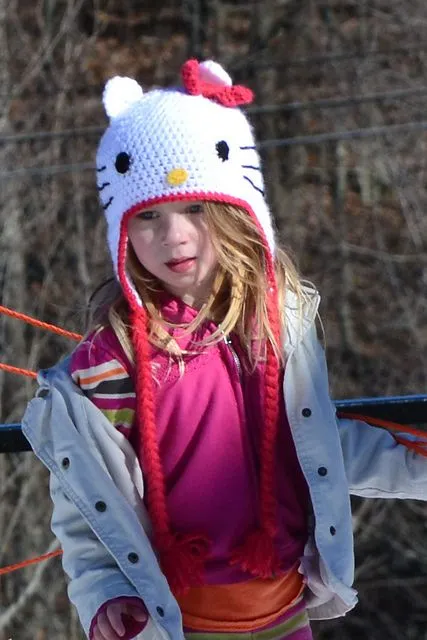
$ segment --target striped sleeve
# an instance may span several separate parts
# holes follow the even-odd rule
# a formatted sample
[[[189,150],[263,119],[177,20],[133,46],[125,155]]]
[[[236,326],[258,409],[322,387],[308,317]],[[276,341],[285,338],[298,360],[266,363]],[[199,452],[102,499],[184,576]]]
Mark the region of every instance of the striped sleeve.
[[[104,347],[102,331],[94,336],[90,336],[76,348],[71,358],[70,373],[75,383],[79,385],[86,396],[97,406],[113,425],[128,438],[135,419],[136,397],[133,382],[125,362],[119,355]]]

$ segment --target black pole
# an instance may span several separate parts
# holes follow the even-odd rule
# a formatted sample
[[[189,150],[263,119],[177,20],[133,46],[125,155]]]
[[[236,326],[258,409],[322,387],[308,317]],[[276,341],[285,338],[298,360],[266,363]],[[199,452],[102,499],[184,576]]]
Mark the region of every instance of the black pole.
[[[356,414],[393,421],[402,424],[409,424],[421,427],[426,426],[426,436],[427,434],[427,395],[413,395],[409,396],[402,396],[371,398],[361,398],[334,401],[337,411],[347,413]],[[22,432],[20,423],[13,424],[0,424],[0,453],[15,453],[32,450],[29,443]]]

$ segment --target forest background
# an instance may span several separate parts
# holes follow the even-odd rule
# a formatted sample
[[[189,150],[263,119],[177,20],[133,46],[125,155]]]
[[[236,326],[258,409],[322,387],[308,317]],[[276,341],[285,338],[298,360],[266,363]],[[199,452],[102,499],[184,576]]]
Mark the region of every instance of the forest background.
[[[248,84],[256,93],[256,103],[250,109],[266,169],[269,196],[282,243],[292,251],[301,272],[318,286],[322,295],[321,315],[325,326],[333,398],[425,393],[427,372],[427,311],[425,289],[427,281],[426,150],[427,3],[423,0],[258,0],[248,2],[213,0],[0,0],[0,303],[75,331],[84,332],[86,302],[98,283],[112,274],[105,246],[105,225],[96,194],[93,166],[99,131],[107,124],[100,100],[104,82],[114,74],[129,75],[147,87],[177,82],[180,66],[189,57],[214,58],[224,65],[237,83]],[[361,596],[359,606],[343,620],[315,623],[316,640],[425,640],[427,636],[427,508],[418,501],[353,500],[357,563],[356,584]],[[75,611],[69,603],[59,558],[0,578],[0,640],[75,640],[83,638]],[[45,470],[31,453],[0,455],[0,567],[56,548],[49,526],[51,510]],[[1,361],[32,369],[49,366],[73,347],[68,341],[3,317],[0,321]],[[0,422],[18,421],[34,389],[33,381],[0,372]]]

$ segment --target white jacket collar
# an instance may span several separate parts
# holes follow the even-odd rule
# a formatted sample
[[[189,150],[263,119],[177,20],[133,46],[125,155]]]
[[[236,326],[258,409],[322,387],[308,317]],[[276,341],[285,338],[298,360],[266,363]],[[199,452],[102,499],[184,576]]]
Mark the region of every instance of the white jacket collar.
[[[304,285],[302,298],[300,301],[297,295],[293,291],[288,289],[286,293],[285,301],[286,333],[284,341],[284,347],[287,354],[297,346],[314,323],[317,314],[320,301],[320,296],[316,289]]]

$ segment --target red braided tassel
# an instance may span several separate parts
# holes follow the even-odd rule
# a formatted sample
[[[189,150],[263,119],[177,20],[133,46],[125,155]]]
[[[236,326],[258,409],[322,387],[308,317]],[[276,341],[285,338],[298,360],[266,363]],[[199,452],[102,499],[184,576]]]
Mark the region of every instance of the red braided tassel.
[[[185,594],[192,587],[204,585],[204,572],[206,559],[209,553],[209,542],[208,538],[200,535],[184,534],[180,534],[170,535],[166,534],[157,541],[160,549],[160,565],[163,572],[167,578],[170,588],[175,595]]]
[[[262,578],[269,578],[280,573],[280,561],[278,553],[274,543],[274,539],[269,535],[267,531],[259,529],[248,535],[242,545],[234,550],[231,555],[230,565],[239,565],[243,570],[248,572],[255,576]]]

